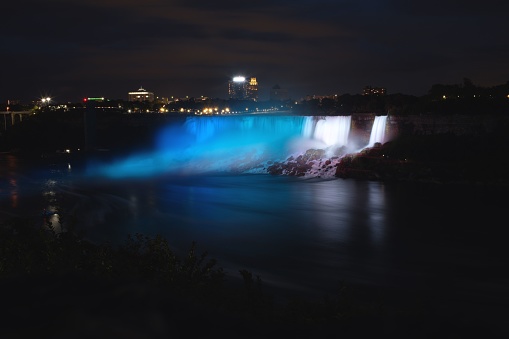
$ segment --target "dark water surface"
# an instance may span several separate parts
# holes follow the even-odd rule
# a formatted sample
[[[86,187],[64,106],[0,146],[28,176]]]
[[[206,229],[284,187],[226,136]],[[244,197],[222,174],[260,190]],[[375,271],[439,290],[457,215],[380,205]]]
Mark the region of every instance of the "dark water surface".
[[[423,183],[386,183],[337,179],[333,180],[304,179],[255,174],[247,175],[225,175],[173,176],[134,180],[108,180],[82,176],[66,164],[30,164],[10,155],[1,155],[0,220],[21,215],[36,215],[59,208],[65,221],[71,215],[76,215],[79,225],[91,240],[121,242],[127,234],[142,233],[148,235],[163,234],[177,251],[184,253],[194,240],[234,276],[239,269],[248,269],[268,284],[315,295],[334,291],[340,281],[367,286],[375,286],[427,295],[457,305],[484,312],[496,309],[501,318],[506,313],[509,298],[508,259],[506,247],[506,222],[507,197],[504,189],[466,186],[451,186]]]

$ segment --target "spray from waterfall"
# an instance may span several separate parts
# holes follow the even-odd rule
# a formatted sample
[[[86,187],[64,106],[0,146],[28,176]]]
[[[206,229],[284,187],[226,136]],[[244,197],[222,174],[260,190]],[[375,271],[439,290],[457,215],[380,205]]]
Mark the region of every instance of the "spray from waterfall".
[[[348,146],[349,135],[351,128],[351,116],[278,116],[245,115],[241,116],[199,116],[188,117],[183,124],[173,124],[162,128],[155,138],[155,147],[150,151],[133,155],[112,163],[97,164],[90,173],[112,178],[153,176],[168,174],[195,174],[207,172],[225,172],[242,173],[262,169],[263,164],[272,161],[283,161],[293,154],[303,153],[310,149],[319,149],[328,150]],[[383,139],[378,127],[374,128],[373,143]],[[380,126],[385,123],[375,119],[375,125]]]

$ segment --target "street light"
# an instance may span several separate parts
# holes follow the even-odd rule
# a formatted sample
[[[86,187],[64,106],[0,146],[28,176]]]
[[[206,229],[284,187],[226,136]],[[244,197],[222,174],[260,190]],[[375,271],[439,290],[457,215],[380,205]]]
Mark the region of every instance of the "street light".
[[[43,105],[45,105],[43,104],[49,105],[49,103],[51,99],[50,97],[45,97],[47,98],[42,98],[41,101]]]

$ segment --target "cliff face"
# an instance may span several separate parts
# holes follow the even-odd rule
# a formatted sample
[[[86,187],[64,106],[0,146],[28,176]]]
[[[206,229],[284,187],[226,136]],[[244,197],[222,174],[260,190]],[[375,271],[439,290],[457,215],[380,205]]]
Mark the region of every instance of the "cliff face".
[[[485,133],[493,133],[499,124],[507,124],[509,121],[509,116],[499,116],[479,115],[473,116],[461,115],[447,116],[425,115],[419,115],[417,116],[388,116],[388,130],[395,136],[402,134],[416,134],[423,135],[436,134],[451,133],[455,135],[479,135]]]
[[[509,134],[505,132],[509,126],[505,124],[493,129],[493,131],[476,134],[466,134],[456,135],[452,133],[402,135],[389,142],[365,149],[359,153],[346,155],[337,163],[335,176],[342,178],[350,178],[387,181],[421,181],[441,183],[460,183],[479,184],[505,187],[509,185],[509,158],[505,155],[509,154]]]
[[[421,181],[441,183],[467,183],[509,186],[507,175],[509,168],[509,132],[509,117],[471,116],[449,116],[445,117],[429,116],[389,116],[386,125],[386,137],[384,143],[376,143],[374,147],[364,148],[356,153],[341,153],[327,158],[328,152],[309,151],[299,158],[291,158],[284,162],[274,164],[268,168],[268,173],[275,174],[320,177],[329,177],[350,178],[366,180],[395,181]],[[374,115],[359,114],[352,116],[352,128],[349,140],[363,146],[367,144],[373,123]]]
[[[387,119],[385,135],[386,135],[385,141],[390,141],[401,135],[428,135],[441,134],[468,135],[479,135],[493,133],[501,126],[509,124],[509,116],[473,115],[456,115],[448,116],[426,115],[413,115],[405,116],[389,115]],[[361,146],[368,144],[372,126],[375,118],[375,114],[361,113],[356,114],[352,114],[352,123],[350,135],[350,141]]]

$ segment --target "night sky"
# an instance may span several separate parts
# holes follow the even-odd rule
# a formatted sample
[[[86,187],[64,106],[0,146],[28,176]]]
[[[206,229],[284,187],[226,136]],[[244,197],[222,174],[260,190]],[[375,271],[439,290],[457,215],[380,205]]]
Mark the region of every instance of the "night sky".
[[[490,0],[480,2],[452,0],[405,1],[401,0],[360,1],[326,0],[186,1],[156,0],[17,0],[2,5],[0,44],[2,64],[0,98],[2,104],[9,99],[30,100],[49,95],[57,101],[80,101],[82,97],[103,96],[112,99],[127,99],[127,93],[141,86],[161,97],[204,96],[227,99],[227,82],[234,75],[255,76],[259,83],[260,100],[268,99],[269,89],[277,84],[286,89],[294,100],[307,95],[358,94],[364,86],[386,87],[389,94],[398,93],[424,95],[434,83],[457,84],[469,77],[476,85],[489,86],[503,84],[509,81],[509,2]]]

